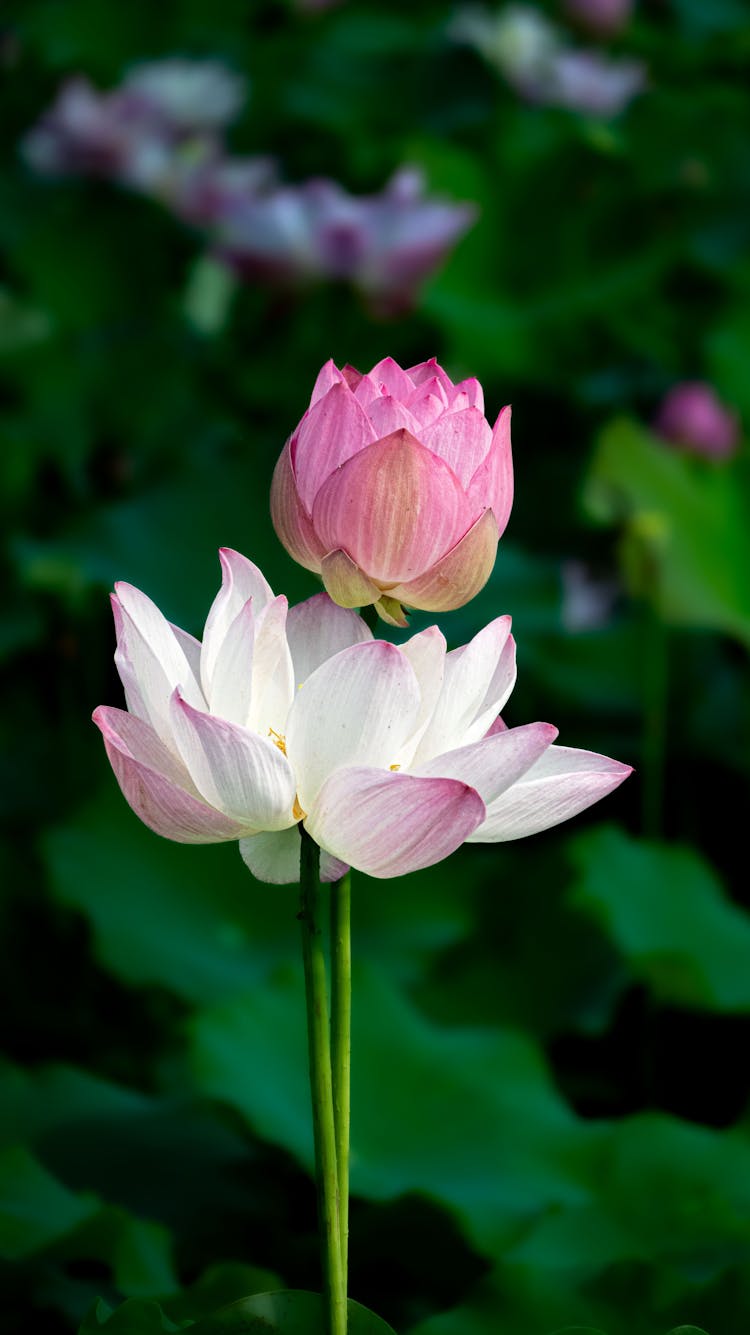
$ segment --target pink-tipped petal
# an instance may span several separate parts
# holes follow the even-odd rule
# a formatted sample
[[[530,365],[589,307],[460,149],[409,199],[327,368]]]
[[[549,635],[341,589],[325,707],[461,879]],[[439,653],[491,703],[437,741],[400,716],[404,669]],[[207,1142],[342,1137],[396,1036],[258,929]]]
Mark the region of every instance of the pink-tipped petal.
[[[333,385],[345,379],[344,374],[335,365],[331,358],[324,365],[319,372],[314,385],[309,406],[311,407],[328,392]]]
[[[316,537],[312,524],[299,495],[291,461],[291,445],[288,440],[277,462],[272,479],[270,497],[271,517],[277,536],[290,555],[303,567],[316,573],[320,573],[320,563],[325,551]]]
[[[210,698],[213,675],[224,640],[230,627],[249,600],[253,599],[253,612],[256,618],[273,597],[272,590],[257,566],[239,553],[231,549],[221,548],[219,554],[222,576],[222,585],[209,611],[204,630],[201,660],[201,679],[206,697]]]
[[[349,460],[322,486],[314,505],[313,520],[317,534],[330,552],[343,548],[368,576],[382,584],[404,582],[423,573],[445,554],[470,527],[473,519],[467,498],[453,470],[405,431],[398,431],[371,445]]]
[[[485,807],[478,793],[470,786],[449,778],[423,778],[408,773],[383,771],[366,767],[340,769],[329,776],[305,822],[313,838],[336,857],[375,878],[395,877],[437,863],[454,851],[484,819]]]
[[[403,370],[391,357],[385,357],[373,367],[369,374],[369,378],[382,390],[399,400],[406,401],[413,392],[414,383],[408,373]]]
[[[424,384],[418,384],[408,401],[407,406],[413,414],[421,427],[427,427],[444,413],[448,406],[448,397],[440,380],[433,375],[431,380],[424,380]],[[420,432],[415,430],[415,435],[420,438]]]
[[[294,822],[292,810],[295,799],[295,783],[292,769],[282,752],[273,742],[239,726],[194,709],[175,691],[172,702],[173,731],[182,760],[198,790],[208,803],[242,824],[242,834],[282,829]]]
[[[295,694],[294,670],[286,633],[288,603],[285,595],[279,595],[264,610],[256,620],[255,641],[253,653],[252,692],[248,726],[264,737],[272,730],[283,735],[288,713]]]
[[[364,410],[344,381],[335,384],[305,415],[296,433],[293,457],[294,474],[300,498],[308,513],[312,511],[315,498],[326,479],[340,468],[343,463],[375,440],[376,434]]]
[[[554,741],[559,731],[553,725],[539,722],[500,731],[467,746],[458,748],[436,757],[420,767],[417,772],[422,775],[459,779],[476,789],[487,806],[519,780],[539,759]]]
[[[299,801],[305,811],[309,811],[318,791],[330,772],[344,765],[373,765],[385,767],[397,762],[399,748],[413,731],[419,711],[420,697],[415,673],[407,658],[396,646],[384,641],[370,641],[347,648],[320,666],[306,681],[297,693],[288,721],[286,736],[287,752],[297,778]]]
[[[459,399],[459,396],[466,395],[469,405],[476,407],[483,415],[484,411],[484,396],[482,387],[480,383],[477,379],[472,377],[457,383],[454,387],[454,397]]]
[[[229,841],[239,838],[243,832],[242,824],[213,808],[192,792],[192,782],[180,763],[166,749],[146,724],[123,711],[103,706],[94,711],[93,719],[102,732],[107,754],[124,797],[137,816],[157,834],[181,843],[200,844]]]
[[[443,753],[479,740],[487,730],[492,717],[484,719],[488,690],[497,677],[510,639],[510,617],[500,617],[487,625],[466,645],[447,654],[442,689],[431,718],[415,755],[413,765],[420,765]]]
[[[407,374],[414,385],[422,385],[434,379],[439,380],[446,394],[448,401],[452,400],[454,388],[453,382],[434,357],[429,360],[407,369]]]
[[[421,433],[421,440],[426,446],[447,463],[462,484],[467,489],[478,467],[489,453],[493,440],[492,433],[486,420],[478,408],[468,407],[461,411],[446,412]]]
[[[355,612],[334,602],[327,593],[319,593],[290,609],[287,620],[287,637],[294,667],[295,684],[298,688],[321,665],[340,651],[357,643],[373,639],[371,630]]]
[[[384,389],[373,380],[370,374],[362,374],[356,373],[359,377],[356,381],[347,379],[358,402],[365,408],[382,395]]]
[[[489,806],[486,819],[470,837],[473,842],[500,842],[526,837],[570,819],[614,790],[632,771],[631,767],[599,754],[565,747],[551,746],[523,777]]]
[[[243,860],[256,879],[263,882],[280,885],[298,883],[300,879],[300,855],[301,843],[299,830],[296,824],[283,830],[262,833],[240,839],[239,850]]]
[[[405,429],[418,438],[420,434],[420,421],[400,401],[389,395],[383,395],[368,406],[367,413],[375,435],[375,439],[380,439],[400,429]]]
[[[381,591],[341,548],[328,553],[321,562],[321,576],[327,592],[332,600],[343,608],[350,609],[356,607],[368,606],[380,599]]]
[[[486,457],[476,470],[467,488],[467,493],[475,511],[488,508],[493,509],[500,536],[507,525],[513,502],[513,473],[511,439],[511,406],[505,406],[499,415],[492,433],[492,444]]]
[[[400,583],[390,590],[390,595],[409,606],[428,611],[444,611],[453,610],[466,604],[485,586],[494,566],[499,535],[492,511],[486,511],[450,552],[422,575],[413,580]]]

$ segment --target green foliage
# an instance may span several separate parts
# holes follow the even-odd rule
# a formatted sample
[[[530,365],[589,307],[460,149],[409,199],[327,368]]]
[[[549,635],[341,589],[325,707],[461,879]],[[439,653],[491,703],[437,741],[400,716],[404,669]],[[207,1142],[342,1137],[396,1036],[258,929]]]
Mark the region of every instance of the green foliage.
[[[571,893],[571,903],[597,920],[628,962],[634,974],[653,988],[660,1001],[720,1011],[747,1011],[750,1006],[750,977],[747,966],[750,955],[750,923],[745,913],[729,901],[717,876],[693,848],[636,841],[614,827],[601,827],[573,840],[569,851],[580,876]]]
[[[726,468],[669,450],[634,423],[619,421],[607,428],[600,441],[587,486],[588,506],[599,519],[624,521],[626,528],[625,569],[634,592],[652,598],[659,614],[669,624],[711,628],[735,635],[747,646],[750,642],[750,581],[746,578],[750,563],[750,489],[743,459]]]
[[[174,1332],[181,1328],[168,1320],[157,1303],[134,1300],[127,1301],[114,1312],[103,1300],[98,1300],[80,1328],[78,1335],[92,1335],[102,1329],[117,1335],[155,1335],[159,1332]]]
[[[279,1291],[246,1298],[200,1321],[195,1327],[196,1335],[230,1335],[234,1332],[260,1335],[264,1331],[278,1332],[278,1335],[324,1335],[323,1308],[321,1295],[300,1291]],[[394,1335],[391,1327],[357,1303],[350,1301],[348,1305],[348,1329],[352,1335]]]
[[[484,1252],[505,1246],[519,1222],[561,1202],[577,1199],[593,1140],[556,1094],[535,1046],[517,1034],[477,1030],[442,1030],[428,1024],[379,972],[361,969],[355,977],[352,1091],[352,1191],[369,1199],[384,1200],[419,1191],[457,1210],[467,1231]],[[307,1164],[312,1162],[311,1130],[307,1113],[304,1034],[299,1021],[304,1001],[299,978],[289,973],[259,992],[233,1000],[196,1017],[193,1034],[193,1067],[200,1090],[236,1106],[263,1138],[279,1142]],[[451,1127],[452,1154],[445,1153],[444,1127]]]
[[[66,1189],[22,1146],[9,1146],[0,1153],[0,1255],[5,1259],[15,1259],[32,1254],[70,1232],[91,1216],[96,1207],[95,1201],[80,1198]]]

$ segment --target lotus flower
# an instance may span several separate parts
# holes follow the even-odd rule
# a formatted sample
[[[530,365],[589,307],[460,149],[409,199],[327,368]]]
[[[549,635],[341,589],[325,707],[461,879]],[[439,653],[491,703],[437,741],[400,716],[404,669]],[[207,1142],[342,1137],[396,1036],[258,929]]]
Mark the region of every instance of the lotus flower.
[[[432,274],[477,216],[473,205],[448,201],[428,194],[424,175],[418,168],[407,165],[400,168],[378,194],[353,196],[336,181],[320,178],[236,196],[215,219],[215,251],[241,275],[291,285],[324,279],[351,281],[379,313],[394,316],[413,305],[423,279]]]
[[[149,598],[128,584],[118,584],[113,602],[117,635],[116,661],[126,694],[127,710],[102,706],[93,713],[122,792],[137,815],[158,834],[185,844],[239,840],[242,856],[258,879],[281,884],[299,880],[300,820],[322,850],[322,878],[338,879],[350,864],[378,878],[396,876],[440,861],[466,840],[495,842],[525,836],[569,818],[615,788],[629,773],[628,767],[593,753],[552,746],[557,730],[545,722],[508,729],[497,719],[515,681],[515,654],[508,617],[495,619],[467,645],[450,653],[437,626],[418,633],[400,647],[375,639],[360,617],[320,594],[288,611],[285,597],[275,597],[258,568],[234,551],[221,551],[223,582],[206,622],[202,644],[168,622]]]
[[[474,378],[454,384],[434,359],[405,371],[388,357],[364,375],[347,366],[342,372],[329,360],[318,375],[308,411],[288,441],[277,464],[271,488],[271,514],[280,541],[300,564],[321,575],[330,597],[344,607],[375,605],[385,621],[405,626],[401,604],[432,611],[451,610],[468,602],[484,585],[494,565],[498,539],[507,524],[513,493],[509,406],[502,410],[492,430],[484,415],[482,388]]]

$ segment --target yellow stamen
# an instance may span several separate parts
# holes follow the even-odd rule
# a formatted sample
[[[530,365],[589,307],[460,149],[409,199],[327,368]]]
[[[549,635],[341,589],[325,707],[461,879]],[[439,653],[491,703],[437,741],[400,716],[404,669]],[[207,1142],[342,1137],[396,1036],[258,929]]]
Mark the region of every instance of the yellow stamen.
[[[302,808],[296,795],[295,798],[293,808],[293,815],[296,820],[301,820],[305,818],[307,814]]]
[[[273,738],[274,743],[281,752],[285,755],[287,755],[285,737],[272,728],[269,728],[268,735]]]
[[[391,764],[389,768],[391,772],[399,771],[401,767],[400,764]]]

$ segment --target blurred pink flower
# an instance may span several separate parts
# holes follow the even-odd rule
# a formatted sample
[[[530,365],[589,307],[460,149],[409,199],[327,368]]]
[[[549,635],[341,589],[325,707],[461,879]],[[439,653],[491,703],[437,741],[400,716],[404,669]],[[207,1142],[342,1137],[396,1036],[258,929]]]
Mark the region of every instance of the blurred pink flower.
[[[322,850],[321,876],[337,880],[351,865],[379,879],[398,876],[443,860],[466,840],[491,843],[524,837],[569,819],[620,785],[630,768],[598,754],[552,745],[558,730],[543,721],[509,729],[495,722],[515,683],[515,649],[507,616],[494,620],[466,645],[449,653],[438,627],[429,627],[400,646],[374,639],[360,617],[320,594],[288,611],[285,597],[275,597],[258,568],[234,551],[222,551],[223,585],[209,613],[201,643],[169,623],[149,598],[128,584],[118,585],[113,601],[117,638],[116,664],[125,689],[127,710],[102,705],[93,713],[122,793],[141,821],[164,837],[187,844],[239,841],[242,857],[258,879],[278,884],[299,881],[301,821]]]
[[[42,175],[86,175],[114,181],[159,200],[183,221],[204,230],[213,253],[240,275],[290,286],[314,280],[344,280],[358,288],[378,314],[395,315],[413,305],[420,283],[435,270],[476,217],[475,206],[428,197],[422,172],[411,165],[400,168],[382,191],[368,196],[353,196],[334,180],[312,179],[295,186],[280,182],[275,162],[266,156],[234,158],[226,154],[220,130],[238,112],[245,90],[241,80],[219,62],[173,59],[135,67],[112,92],[99,92],[84,78],[71,79],[63,85],[54,103],[25,137],[21,149],[29,165]]]
[[[61,87],[56,100],[23,140],[22,149],[28,164],[40,173],[50,175],[90,175],[118,181],[140,191],[165,195],[174,178],[206,159],[217,158],[221,145],[215,133],[237,114],[245,95],[243,81],[219,62],[172,59],[134,67],[115,90],[100,93],[84,76],[70,79]]]
[[[599,53],[570,46],[559,29],[540,11],[526,5],[509,5],[493,14],[481,9],[468,8],[460,12],[453,24],[453,37],[475,47],[523,97],[532,102],[583,112],[607,118],[618,115],[646,85],[646,71],[641,62],[627,59],[612,60]]]
[[[271,491],[272,519],[281,542],[299,563],[320,574],[331,597],[344,606],[374,605],[386,620],[406,625],[400,604],[435,611],[461,607],[485,584],[494,564],[498,540],[508,521],[513,495],[509,406],[501,410],[493,430],[485,418],[482,388],[475,378],[455,384],[434,359],[406,370],[387,357],[364,375],[348,366],[341,371],[329,360],[315,382],[309,409],[287,443],[276,466]]]
[[[551,64],[548,83],[543,79],[534,90],[534,99],[572,110],[583,111],[606,118],[619,115],[645,87],[645,73],[643,65],[637,61],[621,59],[614,62],[597,52],[579,50],[566,50],[559,53]]]
[[[333,180],[313,179],[298,185],[286,185],[236,199],[216,221],[215,244],[217,251],[241,274],[291,283],[314,279],[340,279],[350,281],[387,315],[412,305],[418,285],[437,267],[477,215],[473,205],[452,203],[426,196],[423,174],[416,168],[404,166],[378,195],[354,197]]]
[[[714,458],[725,458],[734,453],[739,443],[740,429],[737,415],[722,402],[711,385],[704,382],[681,382],[673,387],[664,398],[655,420],[655,428],[664,438],[692,452]]]
[[[634,6],[634,0],[564,0],[564,8],[569,17],[577,21],[596,35],[605,37],[614,35],[622,30],[630,20]]]

